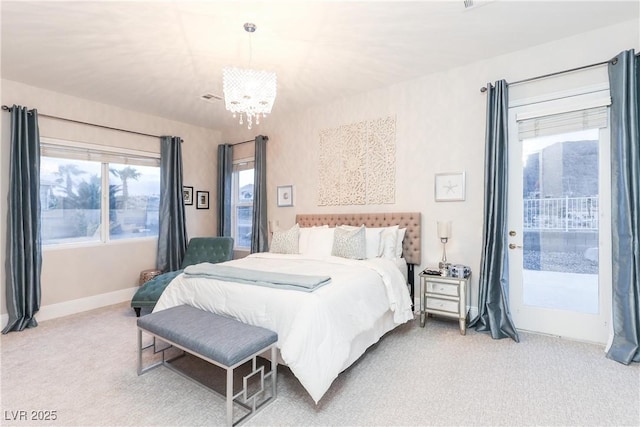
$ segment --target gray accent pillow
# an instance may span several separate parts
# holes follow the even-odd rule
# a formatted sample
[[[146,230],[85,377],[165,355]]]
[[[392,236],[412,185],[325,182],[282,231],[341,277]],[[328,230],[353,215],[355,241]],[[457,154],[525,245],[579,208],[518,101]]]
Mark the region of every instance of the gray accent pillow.
[[[293,254],[299,254],[299,225],[295,224],[293,227],[285,231],[275,231],[274,230],[270,247],[270,253]]]
[[[332,255],[345,258],[356,259],[366,259],[366,231],[364,225],[356,229],[348,229],[341,227],[336,227],[334,234],[334,238],[332,251]]]

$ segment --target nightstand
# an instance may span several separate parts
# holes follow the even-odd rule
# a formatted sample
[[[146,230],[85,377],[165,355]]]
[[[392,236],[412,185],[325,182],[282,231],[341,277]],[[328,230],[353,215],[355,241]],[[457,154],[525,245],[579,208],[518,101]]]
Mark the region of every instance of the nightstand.
[[[420,326],[424,328],[427,315],[432,314],[451,318],[455,318],[459,320],[460,334],[466,335],[466,295],[469,278],[461,278],[445,277],[420,273]]]

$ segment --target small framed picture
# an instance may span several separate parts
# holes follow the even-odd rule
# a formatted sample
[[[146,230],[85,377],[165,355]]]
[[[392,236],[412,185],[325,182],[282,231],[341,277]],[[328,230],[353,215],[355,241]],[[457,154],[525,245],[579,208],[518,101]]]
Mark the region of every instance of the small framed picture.
[[[209,209],[209,192],[207,191],[197,191],[196,194],[196,208],[199,209]]]
[[[277,186],[277,207],[286,207],[293,206],[293,189],[292,185],[288,185],[284,186]]]
[[[434,192],[436,201],[465,201],[465,172],[460,172],[458,173],[441,173],[435,174],[435,188]]]
[[[193,205],[193,187],[189,186],[183,186],[183,192],[184,204],[187,205]]]

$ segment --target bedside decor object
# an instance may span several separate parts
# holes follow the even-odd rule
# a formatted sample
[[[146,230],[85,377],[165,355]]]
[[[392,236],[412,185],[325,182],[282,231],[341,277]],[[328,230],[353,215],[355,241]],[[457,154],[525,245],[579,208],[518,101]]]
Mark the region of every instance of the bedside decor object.
[[[441,271],[436,269],[428,268],[427,268],[420,273],[424,275],[435,276],[441,276]]]
[[[446,253],[446,244],[451,236],[451,221],[437,221],[438,236],[442,244],[443,249],[442,258],[439,264],[439,269],[440,267],[442,273],[444,270],[448,270],[447,258]]]
[[[197,209],[209,209],[209,191],[197,191],[196,196],[197,197],[196,206]]]
[[[471,272],[470,267],[464,265],[458,264],[454,264],[456,265],[452,265],[449,269],[449,276],[455,278],[466,278],[470,276]]]
[[[288,185],[284,186],[277,186],[277,207],[288,207],[293,206],[293,189],[292,185]]]
[[[184,204],[187,205],[193,205],[193,187],[189,186],[183,186],[183,192]]]
[[[434,192],[436,201],[465,201],[465,175],[464,171],[459,173],[439,173],[435,175],[435,188]]]
[[[225,101],[225,108],[232,113],[234,118],[239,114],[239,124],[242,125],[246,116],[248,130],[252,128],[253,120],[258,125],[260,119],[271,113],[272,108],[276,95],[276,88],[277,78],[275,72],[226,67],[223,70],[223,90]],[[256,25],[252,23],[244,23],[244,29],[249,35],[249,64],[251,64],[252,56],[251,34],[256,31]]]

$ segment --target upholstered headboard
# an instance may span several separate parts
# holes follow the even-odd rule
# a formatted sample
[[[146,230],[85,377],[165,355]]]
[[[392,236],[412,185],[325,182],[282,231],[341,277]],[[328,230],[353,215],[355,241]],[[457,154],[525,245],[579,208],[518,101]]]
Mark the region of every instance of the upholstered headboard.
[[[367,227],[381,227],[397,225],[401,228],[407,228],[403,242],[403,255],[408,264],[421,264],[421,214],[418,212],[393,212],[391,213],[319,214],[300,214],[296,215],[296,221],[300,227],[307,227],[323,225],[327,224],[331,227],[342,225],[346,225],[359,226],[364,224]]]

